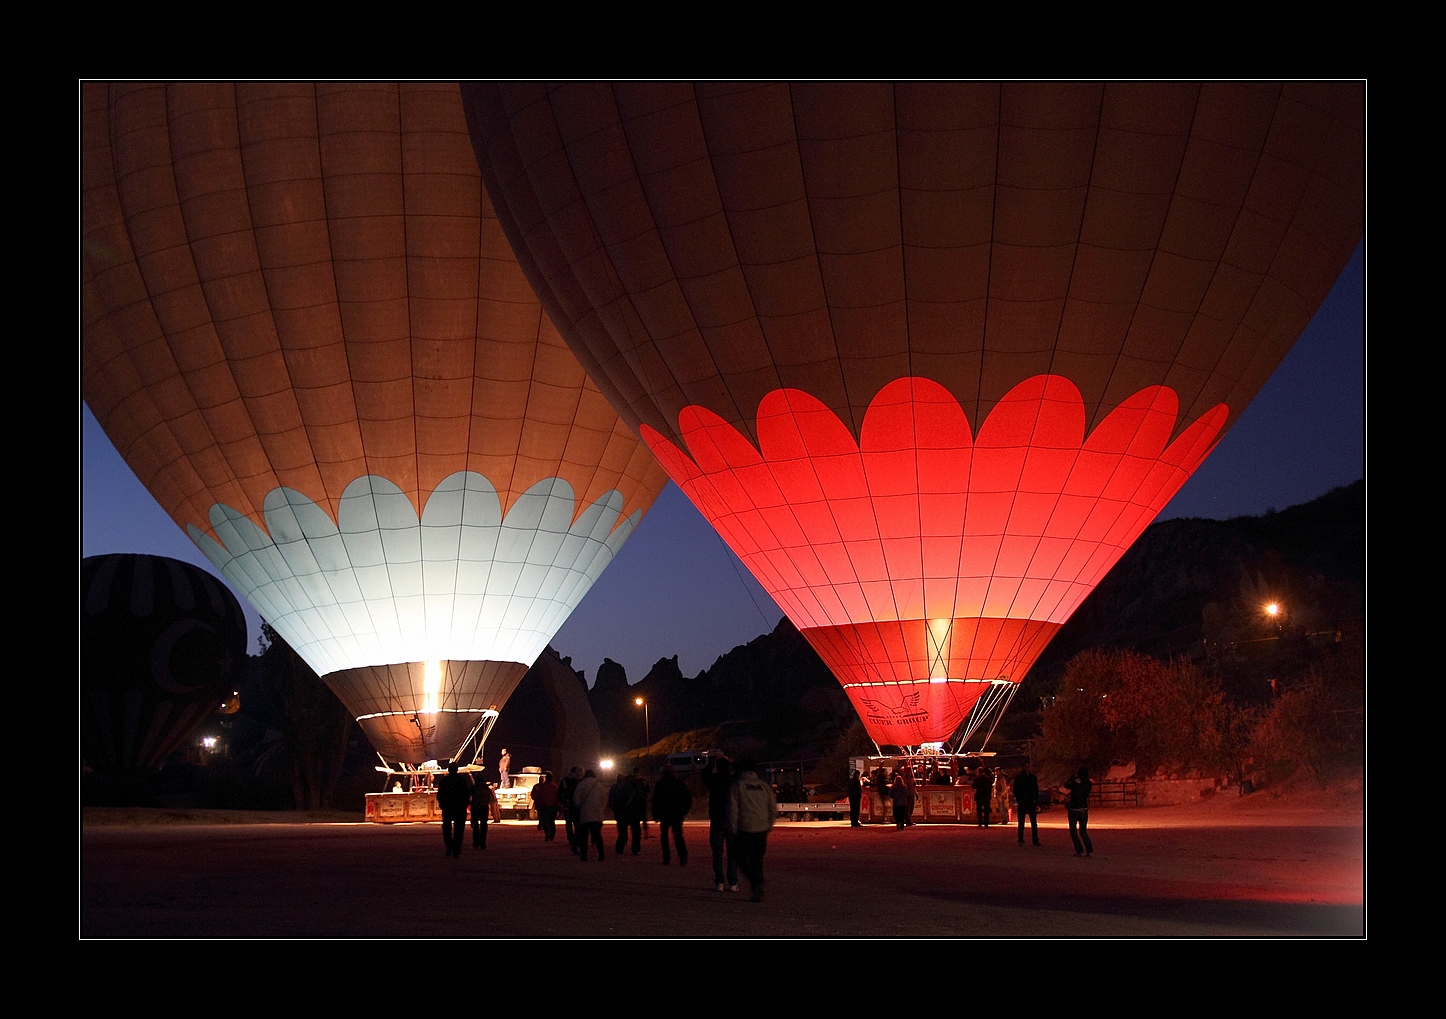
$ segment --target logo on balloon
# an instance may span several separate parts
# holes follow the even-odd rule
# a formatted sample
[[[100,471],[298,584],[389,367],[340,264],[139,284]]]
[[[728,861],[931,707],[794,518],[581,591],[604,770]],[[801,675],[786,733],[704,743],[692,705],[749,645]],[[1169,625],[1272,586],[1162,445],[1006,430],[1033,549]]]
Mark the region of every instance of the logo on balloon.
[[[921,692],[916,690],[898,695],[892,703],[878,698],[859,696],[855,702],[864,705],[866,721],[869,725],[884,727],[927,724],[930,713],[927,708],[920,708]]]

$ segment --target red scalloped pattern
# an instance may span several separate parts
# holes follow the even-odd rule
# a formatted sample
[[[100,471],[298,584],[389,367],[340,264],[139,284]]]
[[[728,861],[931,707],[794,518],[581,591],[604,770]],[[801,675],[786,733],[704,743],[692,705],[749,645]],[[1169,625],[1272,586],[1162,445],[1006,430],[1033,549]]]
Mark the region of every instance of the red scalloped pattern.
[[[678,416],[687,454],[647,425],[641,433],[658,460],[811,642],[845,686],[876,741],[909,744],[948,738],[992,679],[1019,682],[1053,635],[1215,446],[1229,412],[1218,404],[1169,441],[1178,416],[1177,394],[1165,386],[1148,387],[1126,400],[1086,437],[1084,401],[1075,385],[1061,376],[1039,375],[1019,383],[994,407],[975,436],[957,399],[928,378],[904,377],[883,388],[869,406],[857,443],[845,424],[815,397],[796,389],[775,390],[760,403],[757,420],[758,448],[716,413],[691,405]]]

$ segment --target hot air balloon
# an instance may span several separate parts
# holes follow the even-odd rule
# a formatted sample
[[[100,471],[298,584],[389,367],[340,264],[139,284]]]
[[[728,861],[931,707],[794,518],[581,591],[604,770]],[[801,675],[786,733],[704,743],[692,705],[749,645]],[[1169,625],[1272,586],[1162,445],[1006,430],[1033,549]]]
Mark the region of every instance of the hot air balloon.
[[[352,711],[385,762],[410,767],[479,746],[497,710],[639,521],[666,478],[564,346],[521,273],[489,206],[470,147],[457,84],[86,84],[83,127],[83,383],[85,400],[126,461],[170,515]]]
[[[111,773],[138,772],[158,766],[230,696],[232,675],[245,656],[246,622],[236,598],[219,580],[195,566],[162,556],[113,554],[84,558],[81,565],[81,733],[83,755],[92,768]]]
[[[545,306],[593,378],[835,672],[875,741],[906,747],[964,737],[1002,710],[1042,648],[1235,421],[1311,318],[1363,234],[1363,85],[1358,83],[568,84],[466,84],[469,126],[494,206]]]

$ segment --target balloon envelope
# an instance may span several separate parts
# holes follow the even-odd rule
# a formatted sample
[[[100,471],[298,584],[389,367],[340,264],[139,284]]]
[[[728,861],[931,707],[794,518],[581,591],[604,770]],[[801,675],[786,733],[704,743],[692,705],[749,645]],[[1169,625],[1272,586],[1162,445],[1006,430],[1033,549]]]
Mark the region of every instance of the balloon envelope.
[[[545,305],[594,378],[834,670],[877,742],[909,745],[947,738],[981,704],[994,704],[1019,681],[1059,626],[1183,483],[1268,377],[1317,309],[1362,234],[1363,88],[1358,83],[1282,84],[515,84],[464,86],[472,135],[495,207]]]
[[[81,574],[81,732],[84,757],[95,769],[118,772],[155,768],[230,695],[232,675],[246,653],[246,622],[236,598],[219,580],[195,566],[162,556],[114,554],[83,558]]]
[[[485,711],[500,705],[634,528],[666,478],[588,379],[539,306],[491,212],[470,148],[456,84],[209,84],[85,86],[83,227],[84,396],[103,428],[158,501],[352,710],[384,757],[412,763],[452,755]]]

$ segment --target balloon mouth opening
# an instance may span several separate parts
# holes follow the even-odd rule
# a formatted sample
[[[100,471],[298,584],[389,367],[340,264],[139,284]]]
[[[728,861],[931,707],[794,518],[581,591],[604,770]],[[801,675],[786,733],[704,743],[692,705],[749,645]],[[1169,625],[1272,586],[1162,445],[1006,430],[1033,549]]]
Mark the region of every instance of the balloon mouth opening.
[[[974,677],[941,677],[930,676],[917,679],[840,682],[845,689],[854,688],[907,686],[923,683],[932,685],[939,684],[985,684],[999,686],[1009,686],[1014,682],[1007,677],[978,678]]]

